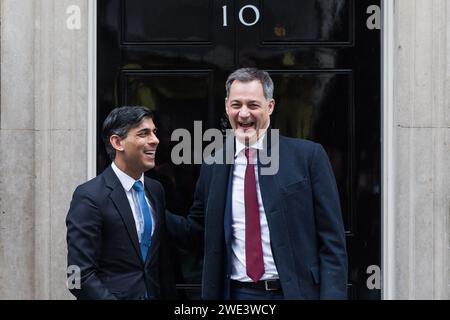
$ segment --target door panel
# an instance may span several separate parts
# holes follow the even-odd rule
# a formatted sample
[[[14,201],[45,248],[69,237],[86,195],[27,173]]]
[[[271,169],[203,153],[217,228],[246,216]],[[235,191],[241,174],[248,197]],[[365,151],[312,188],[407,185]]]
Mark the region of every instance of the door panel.
[[[353,87],[353,78],[351,72],[343,72],[280,71],[271,73],[274,81],[276,90],[274,96],[276,103],[272,120],[273,126],[279,129],[282,134],[287,136],[312,140],[321,143],[327,152],[333,167],[339,191],[344,220],[347,230],[351,230],[352,222],[352,216],[350,208],[350,192],[349,188],[351,184],[350,177],[352,152],[351,147],[352,143],[350,139],[353,131],[352,110],[351,100]]]
[[[211,43],[213,12],[212,1],[204,0],[192,0],[183,2],[178,0],[150,1],[134,0],[122,1],[123,9],[123,44],[133,44],[182,43]]]
[[[353,41],[352,32],[353,28],[352,23],[351,1],[327,0],[285,0],[282,5],[277,0],[266,0],[264,1],[259,1],[259,7],[262,8],[261,39],[263,44],[286,44],[291,45],[295,43],[303,44],[306,42],[320,44],[331,43],[348,44]]]
[[[309,139],[321,143],[328,153],[337,181],[343,211],[349,255],[349,296],[354,299],[380,299],[380,290],[369,290],[366,285],[368,265],[380,265],[380,229],[380,31],[366,28],[367,6],[380,4],[380,0],[283,0],[221,0],[164,1],[146,0],[110,0],[98,2],[98,115],[98,137],[105,117],[115,106],[141,104],[155,111],[160,143],[155,169],[146,174],[160,180],[166,191],[167,210],[183,215],[189,211],[200,165],[174,165],[170,160],[171,149],[178,142],[170,142],[173,129],[183,128],[193,133],[194,121],[201,121],[203,130],[210,128],[224,128],[228,125],[224,115],[225,81],[229,73],[239,67],[254,66],[268,71],[274,79],[276,107],[270,123],[284,135]],[[178,284],[181,293],[187,298],[195,299],[199,297],[202,262],[200,253],[179,251],[173,258],[179,267]],[[101,172],[108,164],[103,144],[99,138],[98,145],[97,172]]]

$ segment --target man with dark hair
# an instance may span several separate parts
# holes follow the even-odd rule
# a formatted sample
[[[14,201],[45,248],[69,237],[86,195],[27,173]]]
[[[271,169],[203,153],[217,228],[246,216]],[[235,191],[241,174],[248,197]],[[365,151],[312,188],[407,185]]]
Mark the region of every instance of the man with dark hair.
[[[278,136],[270,130],[270,116],[274,110],[273,83],[268,73],[254,68],[243,68],[232,73],[226,82],[225,109],[234,132],[231,143],[227,143],[223,154],[232,154],[232,163],[203,163],[197,184],[193,204],[187,218],[169,214],[168,225],[170,235],[183,243],[192,243],[198,245],[204,240],[204,259],[202,291],[204,299],[346,299],[347,259],[344,229],[335,178],[326,153],[321,145],[309,141]],[[277,162],[276,170],[269,174],[266,165],[262,160],[264,154],[271,156],[271,162]]]
[[[156,151],[159,141],[156,135],[156,129],[151,111],[144,107],[118,107],[108,115],[103,125],[103,137],[108,155],[113,162],[100,175],[76,188],[66,220],[67,230],[68,265],[79,267],[81,272],[80,288],[68,288],[79,299],[156,299],[175,298],[175,286],[170,264],[165,229],[165,211],[164,190],[159,182],[144,176],[144,172],[154,167]]]

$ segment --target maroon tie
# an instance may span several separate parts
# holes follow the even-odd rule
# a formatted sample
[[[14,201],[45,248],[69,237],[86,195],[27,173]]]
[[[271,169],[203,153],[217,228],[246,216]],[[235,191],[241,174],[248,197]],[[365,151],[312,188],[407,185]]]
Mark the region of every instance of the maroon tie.
[[[254,151],[253,149],[245,148],[245,155],[247,159],[247,163],[245,175],[244,190],[245,212],[245,241],[246,263],[246,271],[248,276],[256,283],[261,278],[264,273],[264,265],[261,239],[260,218],[258,201],[256,187],[256,183],[254,165],[251,160]]]

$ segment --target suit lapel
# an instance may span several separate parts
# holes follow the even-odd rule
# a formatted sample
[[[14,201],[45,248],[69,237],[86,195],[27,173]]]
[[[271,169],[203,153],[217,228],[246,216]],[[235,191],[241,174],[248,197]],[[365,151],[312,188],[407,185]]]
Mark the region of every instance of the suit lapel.
[[[273,212],[279,211],[278,204],[278,192],[274,192],[275,190],[279,190],[278,182],[277,178],[277,174],[270,174],[261,175],[261,168],[269,167],[271,163],[266,164],[262,164],[260,161],[259,150],[258,155],[258,173],[259,185],[263,202],[264,209],[269,218]],[[273,162],[275,157],[279,158],[274,160],[281,162],[281,158],[279,155],[271,154],[272,150],[272,146],[273,142],[279,145],[279,141],[272,141],[271,132],[272,127],[269,127],[264,138],[264,143],[263,143],[266,157],[271,156]],[[278,150],[275,147],[274,150]]]
[[[274,191],[279,189],[277,185],[278,185],[277,178],[276,180],[276,175],[261,175],[260,170],[258,170],[259,181],[259,185],[263,202],[263,205],[266,215],[270,215],[280,209],[277,206],[277,202],[278,193]]]
[[[279,181],[281,178],[278,173],[270,175],[266,174],[262,175],[260,169],[258,172],[260,188],[263,201],[263,204],[266,215],[269,228],[271,247],[273,255],[281,281],[289,285],[298,283],[295,279],[297,279],[295,262],[292,253],[294,249],[292,246],[292,239],[289,233],[285,231],[289,228],[287,215],[292,214],[295,208],[286,208],[282,198]],[[271,154],[272,159],[278,156],[279,168],[283,168],[283,158],[275,154]],[[279,139],[274,139],[277,141],[271,141],[273,147],[275,142],[278,144],[277,148],[281,148]],[[275,148],[272,148],[272,152],[277,152]],[[261,163],[259,169],[265,166]],[[289,278],[294,279],[290,283]],[[270,151],[270,142],[268,146]],[[268,136],[270,139],[270,131]]]
[[[131,241],[141,261],[142,261],[138,237],[134,218],[129,204],[128,199],[122,185],[110,166],[105,171],[105,179],[107,186],[111,188],[112,190],[110,197],[117,209],[123,221]]]

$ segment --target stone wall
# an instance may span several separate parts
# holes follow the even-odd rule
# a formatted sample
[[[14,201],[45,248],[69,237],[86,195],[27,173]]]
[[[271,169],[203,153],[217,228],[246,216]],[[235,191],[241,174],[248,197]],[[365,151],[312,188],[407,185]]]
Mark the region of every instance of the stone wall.
[[[88,59],[88,1],[66,0],[21,0],[19,6],[17,0],[1,0],[1,80],[0,172],[0,299],[65,299],[71,296],[65,288],[66,267],[65,218],[74,187],[87,179]],[[69,15],[66,11],[70,5],[77,5],[81,10],[81,29],[71,30],[66,26]]]
[[[449,240],[450,222],[450,69],[450,3],[446,0],[396,0],[395,5],[396,26],[395,109],[395,153],[396,173],[394,177],[396,189],[395,222],[395,299],[450,299],[450,244]]]

